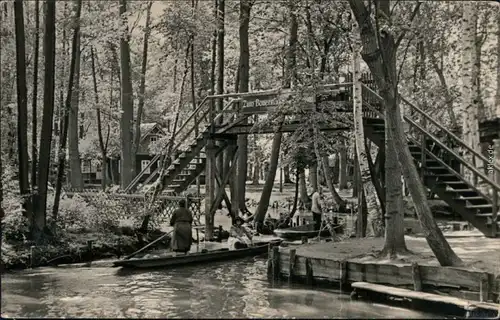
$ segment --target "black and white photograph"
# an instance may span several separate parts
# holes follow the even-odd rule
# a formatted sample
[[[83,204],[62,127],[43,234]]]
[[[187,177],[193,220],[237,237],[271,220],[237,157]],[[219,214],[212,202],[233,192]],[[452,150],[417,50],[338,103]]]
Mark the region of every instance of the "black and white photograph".
[[[0,0],[0,237],[1,318],[148,319],[500,319],[500,1],[365,0]]]

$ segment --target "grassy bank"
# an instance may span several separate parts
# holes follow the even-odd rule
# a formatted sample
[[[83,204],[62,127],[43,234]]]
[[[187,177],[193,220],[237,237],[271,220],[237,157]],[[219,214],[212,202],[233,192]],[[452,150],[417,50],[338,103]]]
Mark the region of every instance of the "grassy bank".
[[[123,256],[132,253],[163,233],[159,230],[155,230],[143,235],[137,232],[144,215],[140,212],[134,212],[133,216],[125,217],[123,208],[116,203],[110,201],[103,194],[102,201],[98,198],[91,203],[78,196],[61,199],[57,222],[51,221],[52,205],[50,197],[48,204],[47,231],[42,240],[37,243],[29,239],[29,224],[19,207],[19,201],[17,205],[7,206],[6,214],[1,223],[2,231],[1,254],[0,263],[2,271],[8,270],[68,263],[76,263],[99,259]]]

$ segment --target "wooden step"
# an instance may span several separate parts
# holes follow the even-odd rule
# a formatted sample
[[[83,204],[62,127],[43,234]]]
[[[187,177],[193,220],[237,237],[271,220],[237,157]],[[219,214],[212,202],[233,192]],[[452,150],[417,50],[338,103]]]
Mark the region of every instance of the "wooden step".
[[[493,213],[491,212],[483,212],[479,213],[476,213],[475,216],[488,218],[492,218],[493,217]],[[500,216],[497,216],[497,220],[498,220]]]
[[[479,193],[478,192],[472,189],[466,188],[464,189],[457,189],[447,190],[444,192],[448,193],[459,194],[463,196],[475,196]]]
[[[480,205],[466,205],[466,208],[469,209],[474,209],[486,211],[488,210],[492,211],[492,209],[493,209],[491,204],[482,204]]]
[[[433,172],[449,172],[449,169],[446,168],[442,166],[427,166],[426,169]]]
[[[480,196],[472,196],[470,197],[462,197],[458,199],[462,200],[473,201],[480,200],[487,201],[484,197]]]
[[[439,180],[440,180],[447,183],[456,184],[459,182],[463,183],[463,182],[460,178],[453,174],[449,173],[435,173],[431,175],[429,176],[431,176],[439,178]]]
[[[457,186],[461,185],[468,186],[468,184],[460,180],[456,181],[453,181],[440,179],[439,183],[440,182],[451,186]],[[435,176],[438,177],[439,179],[439,176]]]
[[[474,197],[463,198],[459,198],[453,199],[458,202],[459,202],[463,205],[465,205],[468,203],[470,203],[472,205],[478,205],[487,204],[489,203],[488,200],[481,196],[476,196],[478,197],[472,196]]]

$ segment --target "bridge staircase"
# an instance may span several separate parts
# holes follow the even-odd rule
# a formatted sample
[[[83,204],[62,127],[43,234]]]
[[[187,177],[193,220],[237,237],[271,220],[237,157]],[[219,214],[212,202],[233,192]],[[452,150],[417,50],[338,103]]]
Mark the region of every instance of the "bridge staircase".
[[[425,186],[449,205],[452,209],[486,236],[495,238],[500,236],[500,221],[498,217],[500,186],[493,177],[500,177],[500,168],[490,162],[481,154],[470,147],[458,137],[421,109],[403,97],[400,97],[401,103],[409,108],[411,116],[403,116],[404,122],[408,126],[407,140],[411,153]],[[379,147],[384,147],[385,135],[383,114],[375,107],[382,105],[383,100],[373,89],[363,83],[362,87],[363,97],[363,106],[372,110],[378,116],[365,120],[365,135]],[[470,172],[471,178],[467,179],[464,175],[464,170]]]
[[[170,157],[173,161],[167,168],[163,177],[163,182],[166,187],[163,192],[166,194],[177,195],[186,190],[205,170],[206,160],[205,148],[208,141],[211,137],[215,139],[219,138],[224,142],[216,146],[215,154],[217,155],[225,149],[228,145],[227,141],[232,138],[236,140],[236,136],[226,135],[217,135],[218,132],[216,124],[224,113],[231,113],[230,109],[238,99],[226,100],[225,106],[221,112],[217,113],[212,109],[213,105],[207,106],[205,103],[217,96],[208,96],[202,101],[197,109],[193,111],[183,124],[176,132],[176,137],[174,145],[170,151]],[[124,192],[139,191],[145,186],[155,181],[159,176],[161,168],[160,162],[167,156],[157,155],[151,161],[134,179],[127,187]],[[225,127],[234,120],[234,113],[218,126]],[[145,174],[150,174],[140,187],[139,182]],[[155,161],[159,162],[156,168],[153,172],[149,173]],[[196,128],[202,132],[195,136]],[[207,121],[211,115],[214,121]]]

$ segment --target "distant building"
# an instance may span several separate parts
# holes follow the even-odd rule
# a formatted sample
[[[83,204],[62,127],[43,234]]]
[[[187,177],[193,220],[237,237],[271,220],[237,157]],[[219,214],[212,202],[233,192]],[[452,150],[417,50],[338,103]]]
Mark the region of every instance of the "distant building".
[[[137,154],[136,155],[136,172],[139,173],[148,166],[150,162],[155,156],[154,154],[150,154],[149,148],[151,144],[156,142],[162,137],[166,135],[166,129],[161,127],[161,125],[157,123],[145,123],[141,125],[141,137]],[[101,184],[102,178],[102,166],[100,162],[99,163],[91,160],[82,160],[82,172],[85,185]],[[120,184],[120,156],[114,158],[108,159],[108,168],[107,172],[108,176],[107,180],[111,183],[116,184]],[[157,167],[158,163],[151,166],[148,170],[141,178],[140,182],[144,182]]]

